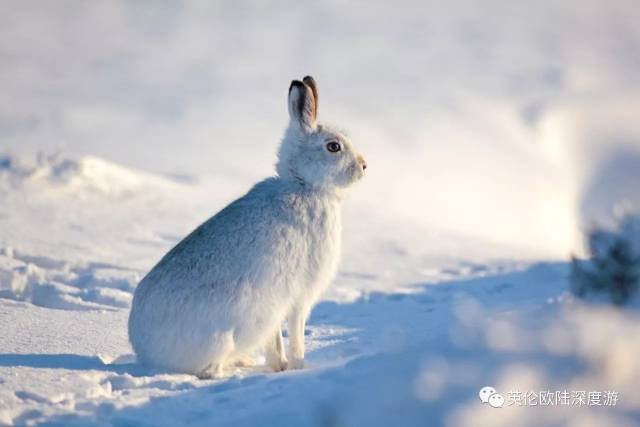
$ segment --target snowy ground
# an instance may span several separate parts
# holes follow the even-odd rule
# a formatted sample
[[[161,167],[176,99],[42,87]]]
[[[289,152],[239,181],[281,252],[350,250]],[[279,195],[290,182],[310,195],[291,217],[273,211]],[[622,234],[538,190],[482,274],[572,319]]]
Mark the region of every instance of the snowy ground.
[[[541,425],[570,424],[587,425],[585,419],[630,426],[640,415],[640,405],[634,379],[640,378],[638,313],[579,303],[567,294],[567,263],[532,263],[503,260],[475,262],[414,257],[377,236],[365,239],[376,248],[364,258],[346,260],[330,292],[313,312],[307,331],[308,367],[303,371],[274,374],[260,368],[240,370],[229,379],[212,381],[150,370],[135,363],[126,336],[126,321],[132,292],[142,273],[211,207],[197,200],[217,183],[195,184],[132,171],[96,158],[68,159],[45,155],[37,159],[5,157],[0,172],[2,199],[10,202],[0,207],[0,222],[4,240],[19,242],[20,248],[5,246],[0,257],[0,324],[5,325],[0,341],[0,423],[10,424],[87,425],[255,425],[257,420],[268,425],[389,425],[401,413],[403,425],[422,425],[431,418],[450,425]],[[526,408],[511,400],[499,410],[482,404],[476,394],[483,385],[492,385],[502,393],[549,390],[615,391],[619,396],[616,406],[563,406]],[[145,213],[155,213],[140,223],[131,219]]]
[[[421,2],[372,6],[326,2],[302,6],[229,6],[213,2],[147,4],[112,1],[101,4],[4,2],[0,7],[0,417],[0,425],[268,425],[313,426],[405,425],[488,426],[640,426],[640,301],[619,310],[599,301],[579,302],[568,293],[568,255],[581,252],[581,227],[595,220],[604,223],[624,211],[640,209],[640,72],[640,10],[633,2],[565,1],[522,6],[516,2]],[[349,192],[344,209],[344,257],[333,285],[313,312],[307,330],[308,366],[302,371],[273,374],[261,368],[240,370],[228,379],[209,381],[147,369],[132,360],[125,327],[133,290],[141,276],[185,234],[272,171],[275,150],[286,120],[285,93],[290,79],[313,73],[320,85],[320,116],[346,128],[368,160],[368,176]],[[519,392],[566,392],[586,392],[589,404],[522,405]],[[493,386],[506,399],[503,408],[492,408],[477,397],[482,386]]]

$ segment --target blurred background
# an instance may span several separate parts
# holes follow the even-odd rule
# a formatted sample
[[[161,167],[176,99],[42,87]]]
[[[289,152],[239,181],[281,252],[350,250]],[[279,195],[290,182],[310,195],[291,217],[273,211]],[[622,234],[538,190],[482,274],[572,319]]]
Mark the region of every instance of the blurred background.
[[[582,251],[581,228],[594,222],[605,222],[638,204],[640,190],[640,9],[631,1],[590,1],[490,2],[350,2],[334,1],[294,4],[283,2],[184,2],[154,1],[89,3],[80,1],[2,3],[0,16],[0,150],[12,157],[49,153],[80,157],[90,155],[134,169],[192,182],[215,182],[211,195],[225,193],[224,202],[248,189],[254,182],[274,172],[275,152],[287,120],[286,95],[290,80],[311,73],[320,85],[320,119],[346,129],[369,163],[368,178],[351,191],[347,207],[347,227],[357,228],[364,216],[368,227],[347,237],[347,245],[363,255],[371,245],[433,257],[544,259],[563,258]]]

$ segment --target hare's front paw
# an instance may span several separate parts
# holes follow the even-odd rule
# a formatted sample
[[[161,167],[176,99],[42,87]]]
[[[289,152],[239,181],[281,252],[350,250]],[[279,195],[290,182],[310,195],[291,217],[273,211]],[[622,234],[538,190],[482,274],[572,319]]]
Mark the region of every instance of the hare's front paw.
[[[304,358],[292,358],[289,363],[289,369],[302,369],[304,366]]]
[[[288,362],[286,358],[274,357],[267,357],[266,359],[266,363],[273,371],[278,372],[285,371],[288,367]]]

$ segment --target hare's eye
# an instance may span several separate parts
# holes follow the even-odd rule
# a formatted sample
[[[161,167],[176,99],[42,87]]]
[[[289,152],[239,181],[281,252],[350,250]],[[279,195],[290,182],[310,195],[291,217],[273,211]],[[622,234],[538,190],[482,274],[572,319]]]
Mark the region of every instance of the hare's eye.
[[[338,152],[341,150],[341,147],[339,143],[335,141],[331,141],[326,144],[326,147],[328,151],[333,153]]]

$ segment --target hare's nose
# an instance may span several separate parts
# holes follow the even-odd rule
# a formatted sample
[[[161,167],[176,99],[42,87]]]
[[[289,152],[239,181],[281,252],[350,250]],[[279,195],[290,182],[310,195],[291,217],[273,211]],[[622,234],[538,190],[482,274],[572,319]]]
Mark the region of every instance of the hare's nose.
[[[362,155],[359,154],[357,157],[357,160],[358,162],[361,166],[363,171],[366,170],[367,166],[366,162]]]

